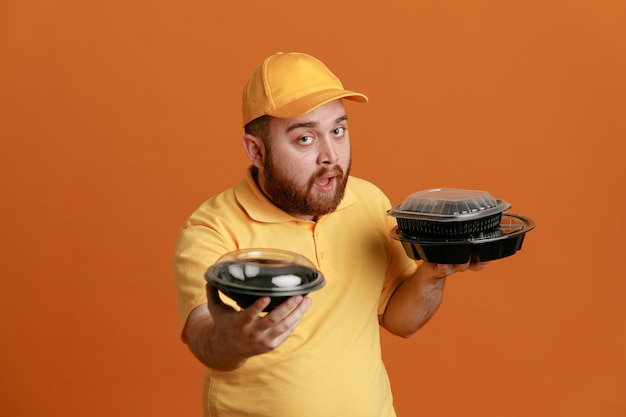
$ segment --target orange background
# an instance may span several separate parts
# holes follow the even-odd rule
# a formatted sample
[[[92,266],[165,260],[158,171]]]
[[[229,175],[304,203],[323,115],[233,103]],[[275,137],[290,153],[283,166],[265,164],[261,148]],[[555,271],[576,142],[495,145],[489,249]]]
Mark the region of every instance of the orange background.
[[[626,329],[624,255],[624,139],[626,135],[626,4],[622,1],[385,1],[249,2],[113,0],[109,1],[4,0],[0,5],[0,163],[2,187],[2,248],[0,416],[199,416],[202,369],[178,339],[171,261],[177,228],[200,202],[241,178],[248,163],[240,146],[240,91],[253,66],[275,51],[306,51],[324,60],[348,87],[367,93],[372,101],[368,105],[348,104],[354,152],[353,173],[379,184],[395,205],[413,191],[440,186],[481,189],[512,203],[512,211],[532,217],[538,225],[515,256],[493,262],[484,272],[457,275],[448,281],[443,305],[433,321],[409,341],[383,335],[385,361],[390,372],[399,416],[626,416]]]

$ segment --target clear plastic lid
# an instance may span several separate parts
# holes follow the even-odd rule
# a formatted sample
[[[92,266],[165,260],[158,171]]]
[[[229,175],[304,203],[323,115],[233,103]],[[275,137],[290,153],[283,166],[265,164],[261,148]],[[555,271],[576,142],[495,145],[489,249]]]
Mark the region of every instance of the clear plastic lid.
[[[396,205],[390,210],[390,214],[397,217],[414,217],[438,219],[476,218],[498,213],[507,209],[510,205],[504,201],[495,199],[491,194],[485,191],[448,188],[437,188],[417,192],[408,196],[403,203]]]
[[[305,289],[316,286],[324,282],[323,276],[307,258],[297,253],[275,249],[245,249],[228,253],[218,259],[216,263],[206,271],[205,277],[208,281],[220,288],[238,289],[252,291],[278,292]]]

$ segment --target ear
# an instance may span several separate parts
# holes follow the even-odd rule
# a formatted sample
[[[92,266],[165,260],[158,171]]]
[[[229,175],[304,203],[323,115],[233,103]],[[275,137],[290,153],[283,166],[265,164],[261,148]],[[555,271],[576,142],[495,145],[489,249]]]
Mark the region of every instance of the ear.
[[[242,140],[242,144],[245,151],[252,164],[258,168],[262,168],[264,164],[265,154],[265,149],[263,141],[259,138],[249,134],[245,134]]]

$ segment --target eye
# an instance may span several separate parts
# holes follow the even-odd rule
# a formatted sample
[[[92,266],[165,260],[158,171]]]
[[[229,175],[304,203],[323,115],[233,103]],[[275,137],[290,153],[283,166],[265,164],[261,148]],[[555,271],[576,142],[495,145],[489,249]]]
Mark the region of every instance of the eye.
[[[298,143],[303,145],[307,145],[313,143],[314,139],[312,136],[303,136],[298,139]]]
[[[344,135],[347,129],[343,127],[337,127],[331,131],[331,134],[336,137],[339,137]]]

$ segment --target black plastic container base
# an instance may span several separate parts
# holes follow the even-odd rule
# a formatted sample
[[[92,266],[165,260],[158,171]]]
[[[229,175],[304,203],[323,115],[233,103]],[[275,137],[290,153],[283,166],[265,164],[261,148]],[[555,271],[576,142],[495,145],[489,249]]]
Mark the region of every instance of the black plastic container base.
[[[501,212],[496,214],[474,220],[451,222],[438,222],[430,220],[426,220],[405,218],[397,217],[398,229],[400,233],[408,237],[422,236],[426,235],[433,236],[452,236],[461,237],[470,234],[475,234],[492,229],[497,228],[501,220]]]
[[[257,295],[251,294],[235,293],[226,289],[220,289],[225,295],[232,299],[236,302],[238,306],[244,309],[252,305],[259,298],[263,296],[269,296],[267,295]],[[270,312],[284,302],[291,296],[270,296],[271,300],[269,304],[261,311],[266,312]],[[301,294],[304,296],[305,294]]]
[[[526,233],[535,227],[535,222],[526,217],[515,214],[503,214],[499,228],[501,235],[493,237],[486,233],[486,236],[443,239],[435,239],[431,236],[417,237],[413,236],[407,237],[402,235],[397,228],[391,231],[392,238],[401,241],[407,255],[411,258],[417,260],[421,259],[430,263],[445,264],[464,264],[471,260],[484,262],[491,261],[511,256],[521,249]]]
[[[319,289],[324,285],[323,283],[306,291],[287,291],[282,293],[276,292],[261,292],[234,290],[222,285],[217,285],[214,283],[210,283],[227,296],[235,301],[239,307],[244,309],[252,305],[259,298],[265,296],[269,296],[271,300],[269,305],[262,311],[265,312],[270,312],[292,296],[297,295],[305,296],[311,292]]]

